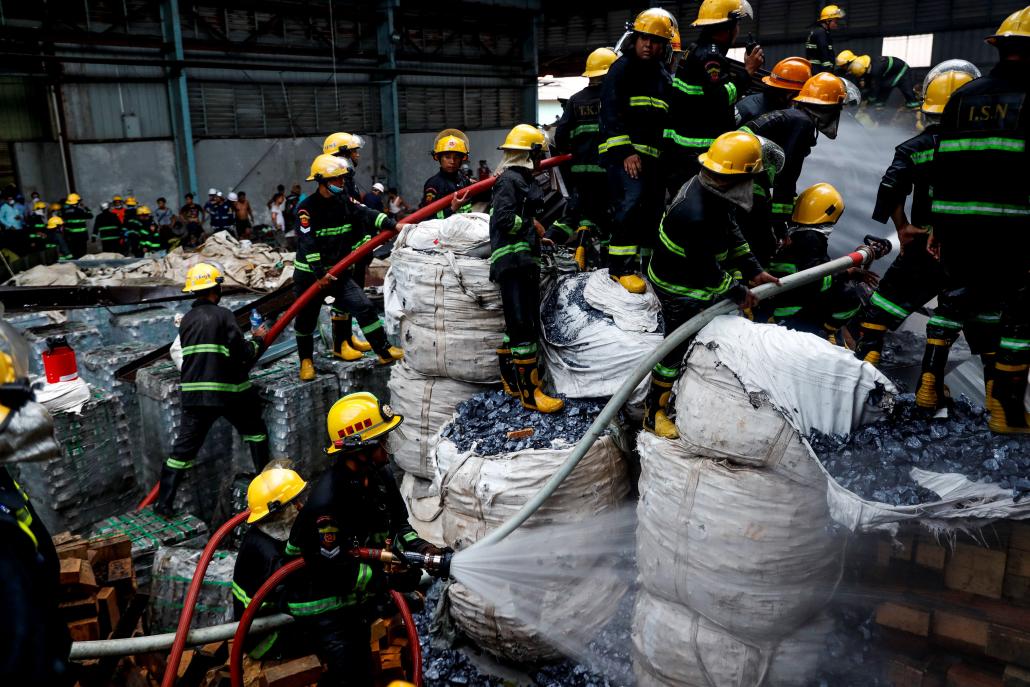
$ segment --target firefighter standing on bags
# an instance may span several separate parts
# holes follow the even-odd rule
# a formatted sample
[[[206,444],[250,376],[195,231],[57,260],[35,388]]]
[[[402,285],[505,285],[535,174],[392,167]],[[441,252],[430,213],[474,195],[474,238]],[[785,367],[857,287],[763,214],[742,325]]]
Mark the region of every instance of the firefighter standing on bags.
[[[348,554],[353,547],[388,548],[425,554],[444,554],[448,552],[420,539],[408,522],[409,515],[388,462],[385,437],[404,420],[370,393],[360,391],[336,401],[326,419],[331,446],[326,450],[332,459],[328,470],[314,483],[294,524],[285,551],[290,556],[301,555],[307,566],[287,581],[286,610],[297,619],[297,626],[315,641],[317,655],[328,667],[319,685],[364,687],[371,684],[370,624],[377,616],[376,608],[388,590],[414,591],[422,574],[415,568],[389,569],[381,563],[360,560]],[[449,570],[442,568],[426,571],[445,578]]]
[[[819,19],[806,40],[806,56],[811,63],[813,75],[823,72],[833,72],[835,61],[831,32],[839,27],[839,21],[845,17],[845,13],[838,5],[827,5],[821,10]]]
[[[76,193],[70,193],[60,211],[60,215],[63,221],[63,229],[66,243],[70,254],[73,259],[79,259],[87,253],[89,235],[87,220],[93,217],[92,213],[86,208],[81,205],[81,197]]]
[[[384,213],[373,211],[346,196],[346,177],[354,172],[351,162],[344,158],[324,154],[317,157],[312,163],[308,180],[318,182],[317,191],[306,197],[298,206],[298,248],[294,263],[295,268],[294,285],[298,297],[316,282],[325,295],[333,295],[332,318],[333,356],[349,361],[360,359],[363,354],[351,345],[351,313],[356,318],[368,343],[382,364],[390,363],[403,357],[403,351],[390,345],[383,330],[382,320],[366,294],[353,280],[351,270],[336,278],[327,270],[368,240],[368,236],[379,231],[404,228]],[[316,377],[313,362],[314,336],[323,299],[316,297],[301,310],[295,322],[301,380],[308,381]]]
[[[448,217],[457,212],[469,212],[472,204],[467,202],[467,195],[459,192],[471,184],[471,180],[462,169],[462,164],[469,159],[469,141],[464,133],[455,129],[445,129],[436,136],[432,156],[439,164],[440,170],[425,182],[420,207],[424,207],[445,196],[454,193],[450,206],[437,212],[435,217],[441,219]]]
[[[93,233],[101,240],[101,251],[106,252],[123,253],[122,238],[123,229],[121,221],[105,201],[101,206],[101,211],[94,220]]]
[[[698,157],[705,152],[719,135],[737,128],[735,108],[738,98],[750,85],[750,78],[764,63],[763,50],[756,45],[744,58],[746,73],[736,74],[731,68],[725,53],[735,44],[739,31],[739,22],[746,17],[753,17],[750,5],[744,0],[704,0],[692,26],[701,28],[701,33],[697,43],[680,63],[672,83],[669,100],[669,125],[663,132],[664,140],[662,159],[666,186],[671,196],[675,196],[682,185],[699,173]]]
[[[928,345],[923,372],[943,377],[949,344],[957,335],[957,329],[980,313],[1000,313],[1000,333],[993,373],[987,381],[987,405],[990,429],[999,434],[1030,433],[1030,417],[1025,413],[1024,402],[1030,358],[1030,241],[1027,234],[1030,212],[1025,171],[1030,164],[1030,8],[1026,7],[1005,19],[996,34],[986,40],[998,50],[1000,61],[989,74],[955,90],[943,111],[938,143],[931,166],[933,243],[938,247],[948,282],[932,321],[935,331],[928,327]],[[932,345],[930,336],[946,345]]]
[[[861,80],[864,85],[863,92],[864,99],[871,105],[881,107],[885,104],[893,89],[898,88],[905,100],[905,107],[909,109],[918,108],[920,104],[914,93],[909,66],[905,61],[897,57],[889,56],[878,57],[875,61],[868,55],[856,56],[847,68],[851,75]]]
[[[545,413],[557,412],[564,407],[564,401],[546,395],[541,387],[538,365],[540,274],[539,266],[540,242],[536,227],[536,216],[542,208],[543,194],[533,177],[536,165],[546,152],[546,139],[542,131],[531,125],[521,123],[511,130],[499,148],[504,154],[498,169],[499,176],[492,190],[492,208],[490,220],[490,280],[499,284],[505,320],[505,336],[502,344],[497,350],[502,383],[507,394],[520,398],[523,407]]]
[[[246,522],[250,525],[241,541],[234,569],[232,587],[234,619],[238,621],[254,595],[271,575],[290,560],[285,550],[292,527],[300,510],[300,496],[307,484],[296,471],[272,464],[251,481],[247,491],[247,501],[250,514]],[[296,627],[284,627],[262,637],[249,636],[245,639],[247,653],[253,660],[292,658],[310,653]],[[267,597],[263,606],[273,609],[282,606],[283,586],[279,588]]]
[[[735,221],[737,208],[747,211],[751,207],[754,175],[762,172],[762,146],[757,136],[744,132],[736,131],[721,135],[701,157],[702,170],[683,187],[662,221],[657,249],[647,273],[661,304],[666,333],[670,333],[718,300],[727,296],[744,308],[752,307],[757,303],[747,284],[778,283],[777,279],[764,271],[752,254]],[[666,410],[673,384],[678,376],[689,345],[689,340],[665,356],[652,371],[650,387],[645,400],[644,429],[664,438],[676,438],[678,433]]]
[[[664,200],[664,188],[659,161],[663,132],[667,124],[670,78],[664,64],[677,30],[675,19],[665,10],[653,8],[640,13],[628,29],[632,32],[622,55],[611,65],[601,87],[599,159],[606,170],[612,207],[612,235],[609,247],[609,271],[611,278],[632,293],[645,293],[646,285],[640,274],[642,251],[652,250]]]
[[[0,320],[0,578],[0,605],[4,613],[4,621],[0,626],[0,685],[65,686],[75,682],[68,661],[71,642],[65,620],[58,606],[60,598],[60,564],[50,534],[35,511],[27,495],[8,472],[8,466],[22,462],[60,459],[61,450],[54,437],[53,421],[48,411],[36,402],[28,377],[29,345],[13,327]]]
[[[923,132],[897,146],[893,161],[881,180],[872,217],[879,222],[893,221],[900,242],[900,253],[885,273],[863,313],[856,348],[856,357],[875,365],[880,364],[886,332],[895,330],[916,310],[938,295],[944,284],[944,273],[940,263],[927,249],[931,226],[930,209],[931,198],[929,173],[938,139],[939,119],[946,103],[956,89],[974,79],[972,74],[955,71],[941,74],[929,82],[921,109],[928,124]],[[985,374],[992,372],[993,335],[997,334],[997,322],[982,322],[973,320],[965,332],[973,353],[990,352],[984,356]],[[944,392],[938,393],[937,382],[944,383],[934,375],[931,388],[925,386],[917,396],[917,403],[935,409]],[[911,222],[905,211],[906,198],[912,194]]]
[[[267,429],[261,415],[261,400],[248,379],[248,372],[264,350],[264,326],[254,332],[251,342],[245,339],[231,311],[218,305],[221,295],[222,273],[216,265],[201,262],[192,266],[187,273],[183,292],[198,295],[190,310],[183,318],[178,330],[182,353],[181,379],[182,401],[182,420],[170,454],[162,469],[155,511],[166,517],[174,513],[175,495],[185,472],[190,469],[211,427],[222,416],[239,432],[244,443],[249,446],[255,470],[260,472],[269,459]]]
[[[570,97],[556,126],[555,143],[558,150],[571,152],[572,160],[569,170],[569,197],[564,217],[552,224],[548,235],[557,242],[566,243],[575,238],[577,263],[582,271],[586,266],[585,254],[588,242],[592,239],[605,246],[610,238],[610,229],[606,171],[599,163],[598,147],[601,143],[599,119],[602,82],[611,65],[618,57],[614,50],[603,47],[595,49],[588,57],[582,76],[589,79],[588,86]]]

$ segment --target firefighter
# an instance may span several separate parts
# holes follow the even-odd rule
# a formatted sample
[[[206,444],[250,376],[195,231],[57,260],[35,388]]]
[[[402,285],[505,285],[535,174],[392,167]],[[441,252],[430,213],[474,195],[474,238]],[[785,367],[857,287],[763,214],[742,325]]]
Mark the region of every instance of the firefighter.
[[[55,214],[47,220],[46,231],[47,239],[46,248],[56,248],[59,256],[59,261],[66,261],[72,259],[64,235],[64,222],[59,214]]]
[[[360,159],[360,152],[364,145],[364,139],[358,135],[344,132],[337,132],[327,137],[323,144],[323,154],[333,155],[349,160],[355,170]],[[346,190],[346,195],[357,202],[361,202],[362,195],[357,186],[354,173],[345,178]]]
[[[327,416],[330,466],[315,482],[293,526],[285,550],[289,556],[301,555],[307,566],[287,581],[286,606],[298,626],[314,640],[316,652],[328,669],[318,684],[338,686],[370,686],[370,625],[387,590],[413,591],[422,575],[417,569],[389,568],[380,563],[360,560],[348,554],[353,547],[392,548],[424,554],[444,554],[450,549],[440,549],[418,537],[410,525],[407,510],[389,466],[385,443],[387,435],[404,420],[370,393],[360,392],[347,395],[335,403]],[[447,569],[427,570],[431,575],[446,576]]]
[[[769,273],[781,278],[829,262],[828,241],[836,223],[844,212],[845,205],[842,195],[829,183],[818,183],[802,191],[796,203],[784,242],[769,266]],[[853,270],[842,275],[825,277],[819,282],[795,290],[775,300],[771,320],[790,328],[821,335],[834,345],[842,344],[837,332],[861,309],[861,300],[851,284],[856,279],[872,279],[872,274],[864,270]]]
[[[182,356],[181,376],[182,418],[170,455],[162,469],[155,511],[166,517],[173,513],[176,492],[183,476],[192,464],[214,422],[222,416],[239,432],[244,443],[248,445],[256,471],[261,471],[269,459],[267,429],[261,414],[261,400],[248,379],[248,372],[265,349],[264,336],[267,330],[263,326],[254,332],[252,341],[246,340],[230,310],[219,306],[223,276],[217,265],[201,261],[188,269],[183,291],[197,296],[190,310],[183,318],[179,327]]]
[[[609,274],[631,293],[645,293],[646,285],[640,274],[641,247],[647,252],[652,249],[664,199],[664,188],[659,161],[663,132],[667,123],[670,77],[664,65],[671,48],[670,42],[677,34],[676,21],[666,10],[651,8],[640,13],[628,28],[630,35],[623,53],[610,67],[601,88],[599,157],[606,170],[612,214],[612,235],[609,250]]]
[[[110,208],[112,213],[117,217],[120,223],[124,224],[126,210],[123,198],[119,195],[114,195],[112,199]]]
[[[60,564],[50,534],[35,511],[27,495],[8,472],[8,464],[60,458],[61,450],[55,439],[53,422],[48,411],[36,402],[28,377],[29,344],[8,324],[0,320],[0,533],[0,601],[5,617],[0,627],[0,685],[71,685],[74,681],[68,659],[71,642],[65,621],[58,607],[60,592]]]
[[[942,379],[950,343],[956,338],[958,326],[983,313],[1000,313],[1000,332],[993,374],[986,380],[990,430],[999,434],[1030,433],[1030,419],[1023,405],[1030,358],[1030,244],[1026,231],[1030,216],[1025,173],[1030,122],[1028,90],[1030,86],[1030,6],[1005,18],[996,34],[986,40],[998,50],[1000,61],[987,76],[972,81],[956,91],[945,106],[930,172],[931,200],[932,246],[938,250],[948,281],[927,331],[928,343],[922,374]]]
[[[152,213],[149,207],[144,205],[137,209],[136,216],[133,221],[139,236],[139,246],[142,253],[155,253],[167,249],[159,228],[154,221],[152,217]]]
[[[835,61],[831,32],[839,27],[839,21],[845,17],[845,12],[837,5],[830,4],[822,8],[818,21],[813,27],[806,41],[806,56],[811,63],[813,75],[824,71],[833,73]]]
[[[919,108],[920,104],[914,93],[909,66],[903,59],[891,56],[882,56],[873,61],[869,55],[862,55],[854,58],[848,67],[848,73],[861,80],[863,85],[863,97],[870,105],[878,107],[884,106],[893,89],[898,88],[905,100],[905,107],[909,109]]]
[[[762,78],[762,82],[768,87],[764,90],[744,97],[736,104],[736,121],[738,125],[746,124],[759,116],[768,112],[790,108],[794,97],[798,94],[812,74],[811,64],[807,59],[798,57],[788,57],[777,63],[769,75]]]
[[[440,170],[425,182],[420,207],[424,207],[438,199],[455,192],[449,207],[438,211],[435,216],[441,219],[458,212],[467,212],[472,209],[466,194],[459,193],[473,182],[462,169],[462,164],[469,159],[469,141],[464,133],[455,129],[446,129],[438,134],[434,141],[432,156],[439,164]]]
[[[764,271],[752,254],[734,219],[736,208],[749,209],[752,201],[754,175],[762,172],[762,145],[757,137],[741,130],[720,135],[700,158],[702,169],[681,191],[662,220],[657,248],[648,270],[648,276],[661,303],[666,332],[670,333],[718,300],[728,297],[743,308],[750,308],[758,303],[746,284],[778,283],[777,279]],[[652,372],[650,387],[645,400],[644,429],[666,438],[676,438],[678,433],[666,410],[672,387],[678,376],[689,340],[664,357]]]
[[[834,73],[839,76],[842,76],[848,73],[850,65],[857,57],[854,52],[848,49],[843,50],[836,56]]]
[[[127,196],[124,202],[125,210],[122,220],[123,224],[127,225],[129,221],[135,217],[138,206],[138,200],[133,196]]]
[[[108,203],[104,201],[101,205],[101,211],[94,220],[93,233],[101,240],[101,251],[106,252],[123,253],[122,240],[123,225],[120,219],[111,209]]]
[[[33,211],[28,217],[25,225],[28,235],[30,247],[30,252],[41,252],[50,247],[47,232],[46,204],[43,200],[38,200],[33,203]]]
[[[564,407],[564,401],[546,395],[540,385],[538,358],[540,275],[538,264],[540,248],[536,216],[542,210],[543,194],[533,177],[536,166],[546,151],[546,140],[542,131],[532,125],[520,124],[511,130],[499,148],[503,153],[498,179],[492,190],[490,279],[500,287],[505,323],[505,338],[497,350],[502,383],[507,393],[519,397],[523,407],[545,413],[557,412]]]
[[[773,111],[761,116],[744,126],[742,130],[773,141],[782,148],[785,156],[784,168],[776,175],[771,201],[771,218],[777,237],[781,238],[787,222],[793,213],[797,182],[800,176],[804,161],[817,141],[820,132],[832,139],[836,139],[839,120],[847,94],[846,88],[841,78],[828,73],[820,73],[808,79],[794,100],[794,108]]]
[[[602,82],[612,64],[618,57],[614,50],[603,46],[590,52],[582,76],[590,79],[587,87],[572,95],[565,105],[563,114],[556,126],[555,141],[557,149],[573,153],[569,172],[569,197],[563,219],[553,223],[548,235],[557,242],[566,243],[575,238],[577,245],[575,257],[580,270],[586,269],[586,249],[596,240],[603,248],[610,238],[609,208],[607,202],[607,181],[605,169],[599,164],[598,153],[600,138],[598,117],[600,108]]]
[[[351,314],[356,318],[369,345],[377,353],[380,364],[387,364],[403,358],[403,350],[390,345],[383,330],[383,323],[368,297],[352,278],[353,271],[349,270],[337,278],[326,271],[378,231],[404,228],[384,213],[373,211],[346,196],[346,177],[353,174],[353,166],[349,159],[323,154],[313,160],[307,180],[317,182],[317,190],[305,198],[298,206],[298,248],[295,260],[294,292],[299,296],[313,284],[334,297],[332,310],[333,356],[348,361],[359,360],[364,354],[352,346]],[[314,341],[313,337],[323,299],[315,298],[300,311],[295,322],[301,380],[308,381],[316,377],[313,362]]]
[[[857,357],[876,366],[880,363],[886,332],[897,329],[912,312],[921,307],[939,293],[944,283],[944,274],[939,262],[927,249],[930,232],[930,189],[929,172],[938,138],[937,133],[940,116],[951,94],[959,87],[972,80],[974,76],[964,72],[944,72],[930,82],[921,108],[927,125],[921,133],[897,146],[893,162],[884,174],[880,183],[872,218],[883,224],[892,219],[899,239],[900,253],[887,271],[863,312],[856,349]],[[985,345],[993,352],[989,333],[982,322],[975,322],[966,332],[967,340],[976,353],[981,353]],[[905,211],[906,198],[912,194],[911,221]],[[993,370],[993,361],[985,354],[985,375]],[[916,400],[927,402],[927,388]],[[937,402],[931,395],[931,407],[936,408]]]
[[[296,471],[272,463],[260,474],[251,481],[247,491],[247,502],[250,513],[247,519],[249,526],[241,541],[234,569],[232,587],[234,619],[238,621],[254,595],[272,574],[291,559],[284,551],[302,502],[300,497],[307,484]],[[254,660],[283,659],[309,653],[295,628],[287,627],[275,631],[263,637],[246,637],[247,654]],[[274,608],[281,606],[283,587],[266,597],[265,605]]]
[[[89,210],[81,205],[81,197],[76,193],[70,193],[66,199],[64,206],[60,211],[60,215],[63,221],[63,228],[65,239],[72,259],[78,259],[86,254],[89,237],[87,222],[93,215]]]
[[[753,17],[750,5],[744,0],[704,0],[692,25],[702,30],[697,42],[680,63],[673,81],[669,101],[669,126],[665,129],[662,157],[666,186],[671,196],[675,196],[682,185],[697,174],[700,168],[698,157],[710,147],[716,137],[737,127],[735,105],[739,97],[750,85],[750,79],[764,62],[762,48],[756,47],[747,54],[744,61],[746,73],[736,74],[731,68],[725,53],[735,44],[739,31],[739,21],[746,17]]]

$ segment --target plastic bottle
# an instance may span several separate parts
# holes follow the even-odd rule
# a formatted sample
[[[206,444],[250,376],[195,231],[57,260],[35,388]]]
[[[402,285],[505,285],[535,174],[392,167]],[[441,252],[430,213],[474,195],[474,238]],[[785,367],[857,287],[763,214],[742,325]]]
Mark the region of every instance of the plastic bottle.
[[[264,322],[264,320],[260,313],[256,309],[252,309],[250,316],[251,331],[254,331],[260,327]]]

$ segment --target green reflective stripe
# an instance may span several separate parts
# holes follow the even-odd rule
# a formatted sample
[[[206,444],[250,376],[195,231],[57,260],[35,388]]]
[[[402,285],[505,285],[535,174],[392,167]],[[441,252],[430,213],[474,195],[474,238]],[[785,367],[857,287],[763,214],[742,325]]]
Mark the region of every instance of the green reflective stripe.
[[[1008,152],[1025,152],[1025,140],[999,137],[977,139],[957,139],[940,141],[939,148],[941,152],[950,152],[996,150]]]
[[[717,253],[713,256],[717,262],[722,262],[728,259],[728,251],[724,251]]]
[[[657,147],[648,146],[641,144],[637,144],[633,143],[633,148],[637,151],[651,156],[656,158],[660,156],[660,152]]]
[[[344,601],[338,596],[334,596],[308,602],[291,602],[287,603],[288,612],[292,615],[297,616],[309,616],[316,615],[340,609],[344,607]]]
[[[531,343],[522,345],[512,346],[511,349],[513,356],[522,358],[536,354],[538,351],[538,347],[536,343]]]
[[[647,96],[631,96],[629,103],[631,107],[652,107],[664,111],[668,111],[669,107],[667,102],[661,99]]]
[[[714,293],[707,290],[700,290],[671,283],[663,280],[654,273],[653,266],[648,264],[648,276],[651,281],[667,292],[701,301],[711,301]],[[729,279],[729,274],[725,276]]]
[[[417,539],[418,539],[418,532],[411,531],[403,534],[401,538],[404,542],[409,543]]]
[[[600,153],[604,153],[612,148],[624,145],[632,145],[632,141],[628,135],[618,135],[607,139],[604,143],[600,144],[598,148]]]
[[[958,330],[962,330],[962,324],[948,318],[938,315],[933,315],[928,322],[928,326],[935,326],[948,329]]]
[[[814,50],[818,48],[817,44],[811,43],[805,43],[805,48]]]
[[[278,639],[278,631],[274,631],[268,635],[256,646],[248,654],[252,659],[259,660],[272,649]]]
[[[1030,340],[1006,338],[1004,336],[1000,341],[1000,346],[1002,349],[1016,351],[1026,351],[1030,350]]]
[[[665,366],[659,362],[652,370],[660,376],[669,379],[675,379],[679,373],[678,369]]]
[[[706,150],[711,146],[715,139],[707,138],[693,138],[681,136],[673,129],[665,129],[663,133],[663,138],[673,141],[677,145],[689,148],[702,149]]]
[[[321,237],[336,236],[348,233],[352,230],[352,223],[334,227],[324,227],[316,229],[316,236]]]
[[[181,387],[183,392],[204,391],[233,392],[240,392],[245,391],[251,388],[251,383],[248,379],[247,381],[237,384],[217,382],[182,382]]]
[[[372,578],[372,568],[365,563],[360,563],[357,579],[354,589],[358,592],[363,592]]]
[[[609,256],[637,256],[640,247],[636,245],[627,246],[623,246],[609,245]]]
[[[220,354],[229,357],[230,353],[228,347],[222,345],[212,344],[196,344],[182,347],[182,355],[184,356],[205,353],[211,353]]]
[[[71,226],[66,222],[64,226],[64,230],[70,233],[83,233],[87,231],[86,227]]]
[[[294,261],[294,269],[303,272],[312,273],[313,271],[310,266],[303,262],[296,259]]]
[[[855,316],[861,308],[861,305],[849,310],[831,313],[831,318],[835,320],[842,321],[847,320]]]
[[[874,292],[870,300],[871,304],[891,314],[903,319],[907,318],[911,313],[904,308],[883,297],[880,293]],[[960,325],[955,328],[961,328]]]
[[[768,195],[764,187],[757,183],[753,183],[753,194],[762,197],[767,197]]]
[[[514,219],[513,225],[509,233],[514,234],[521,230],[523,223],[522,216],[516,215]]]
[[[294,545],[288,541],[285,547],[285,553],[290,556],[297,556],[302,553],[302,549]]]
[[[383,326],[383,322],[381,319],[377,319],[374,323],[361,327],[361,331],[366,335],[371,333],[382,328]]]
[[[244,442],[257,443],[261,442],[266,441],[268,437],[266,434],[257,434],[255,435],[242,435],[242,439]]]
[[[897,76],[893,79],[889,86],[895,87],[905,73],[906,74],[909,68],[907,64],[902,67]],[[893,58],[889,58],[891,61],[893,64]],[[888,70],[891,69],[889,65]]]
[[[599,132],[599,124],[595,123],[588,123],[586,124],[581,124],[573,129],[570,135],[571,137],[575,137],[585,133],[594,133]]]
[[[739,128],[739,130],[754,135],[754,133],[752,129],[751,129],[747,126],[743,126]]]
[[[784,306],[786,307],[775,308],[772,315],[777,318],[789,317],[798,313],[802,308],[802,306]]]
[[[574,230],[568,225],[561,221],[557,221],[552,224],[552,227],[557,229],[565,233],[569,238],[574,234]]]
[[[976,215],[1000,217],[1021,216],[1030,216],[1030,205],[1014,205],[998,204],[976,201],[963,202],[934,200],[932,204],[932,211],[939,214],[962,215]]]
[[[251,603],[251,598],[234,580],[231,585],[231,594],[246,607]]]
[[[518,242],[499,248],[491,253],[490,260],[491,264],[508,255],[523,252],[530,252],[530,245],[526,242]]]
[[[375,228],[379,229],[383,223],[388,219],[388,215],[384,213],[379,213],[376,218],[374,224]]]
[[[189,469],[191,466],[191,462],[183,461],[173,458],[169,457],[166,461],[165,465],[171,469],[182,470]]]
[[[777,262],[771,262],[768,268],[772,271],[783,274],[792,274],[797,272],[797,267],[795,263]]]
[[[793,203],[775,203],[775,202],[771,204],[771,212],[774,214],[791,214],[794,208]]]
[[[727,82],[725,86],[727,93],[729,105],[733,105],[737,100],[738,93],[736,85],[731,82]]]
[[[833,282],[833,275],[827,275],[823,277],[821,286],[820,291],[824,292],[832,288]]]
[[[684,248],[673,242],[664,230],[664,219],[659,228],[659,237],[663,245],[671,252],[681,257],[686,257]],[[609,250],[609,254],[611,254],[611,250]]]
[[[1000,322],[1001,318],[1001,313],[982,313],[975,317],[976,321],[984,323],[995,323]]]
[[[315,262],[321,260],[321,255],[317,251],[313,253],[307,253],[305,256],[307,262]]]
[[[361,246],[371,240],[371,235],[366,235],[362,237],[362,238],[352,245],[352,250],[357,250]]]
[[[741,257],[751,252],[750,246],[746,241],[730,251],[729,257],[733,259]]]
[[[930,149],[930,150],[913,153],[910,158],[914,164],[925,164],[933,161],[934,157],[934,150]]]
[[[688,95],[703,95],[703,88],[698,85],[690,84],[678,78],[673,78],[673,87],[678,90]]]
[[[588,164],[580,164],[578,165],[572,165],[570,170],[574,173],[604,173],[606,170],[602,167],[598,165]]]

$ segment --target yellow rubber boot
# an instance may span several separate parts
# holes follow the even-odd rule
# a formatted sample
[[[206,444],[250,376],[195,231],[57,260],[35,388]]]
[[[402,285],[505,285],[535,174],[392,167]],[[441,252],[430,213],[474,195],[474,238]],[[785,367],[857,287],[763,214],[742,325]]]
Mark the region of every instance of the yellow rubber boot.
[[[514,358],[514,364],[516,369],[521,402],[524,408],[547,414],[558,412],[564,408],[564,400],[548,396],[540,387],[540,383],[537,359],[535,355],[529,358]]]
[[[315,379],[316,373],[312,359],[307,358],[300,361],[299,377],[301,381],[310,381]]]
[[[363,353],[351,347],[348,341],[343,341],[338,350],[333,350],[333,356],[349,362],[358,360],[363,357]]]
[[[403,358],[404,356],[404,352],[401,348],[390,346],[387,350],[387,356],[379,355],[378,358],[378,362],[383,365],[392,363]]]
[[[364,353],[372,350],[371,345],[365,341],[359,340],[356,336],[351,336],[349,342],[350,346],[355,350]]]
[[[630,293],[638,294],[642,294],[646,292],[646,283],[642,277],[638,274],[628,274],[616,277],[614,276],[610,277],[618,283]]]
[[[880,363],[882,358],[882,350],[888,326],[875,322],[863,321],[860,325],[858,339],[856,345],[856,357],[877,367]]]
[[[663,438],[672,440],[680,438],[674,422],[668,417],[667,410],[673,382],[653,377],[645,402],[643,426],[645,430]]]
[[[517,398],[521,397],[518,387],[518,379],[514,362],[510,348],[503,346],[495,350],[497,353],[503,389],[507,395]]]
[[[1013,365],[996,362],[993,377],[988,387],[987,406],[990,416],[988,425],[991,431],[997,434],[1030,434],[1030,414],[1025,413],[1024,398],[1026,389],[1028,365],[1024,364]]]
[[[947,396],[943,381],[947,362],[952,342],[941,339],[929,338],[927,342],[922,365],[922,371],[915,396],[916,405],[921,408],[929,410],[937,410],[944,406]]]

